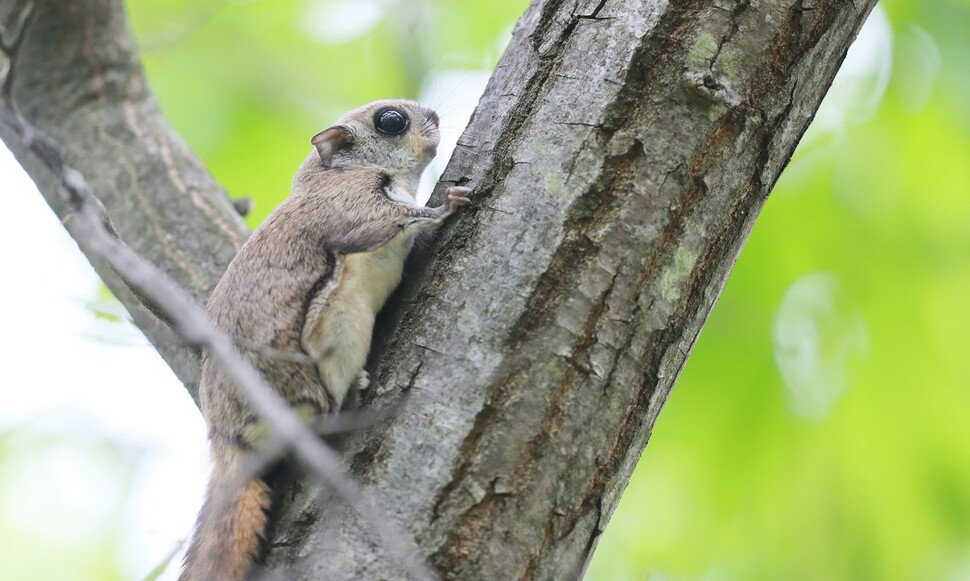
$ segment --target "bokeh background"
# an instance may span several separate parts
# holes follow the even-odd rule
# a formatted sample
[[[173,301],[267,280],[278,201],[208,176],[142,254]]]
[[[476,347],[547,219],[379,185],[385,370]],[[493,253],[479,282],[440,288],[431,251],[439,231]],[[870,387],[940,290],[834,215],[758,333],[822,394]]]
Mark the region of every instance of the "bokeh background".
[[[587,575],[587,580],[715,581],[752,580],[970,580],[970,170],[970,3],[966,0],[884,0],[873,13],[805,138],[766,205],[665,409]],[[193,521],[205,473],[204,432],[200,416],[184,392],[93,274],[7,151],[0,150],[5,221],[0,236],[4,337],[0,339],[4,389],[0,415],[0,578],[33,580],[174,579],[179,547]],[[445,144],[456,141],[527,0],[262,0],[131,0],[126,3],[152,86],[167,117],[233,195],[257,202],[248,220],[253,227],[289,192],[289,182],[313,134],[354,105],[389,96],[418,98],[440,110]]]

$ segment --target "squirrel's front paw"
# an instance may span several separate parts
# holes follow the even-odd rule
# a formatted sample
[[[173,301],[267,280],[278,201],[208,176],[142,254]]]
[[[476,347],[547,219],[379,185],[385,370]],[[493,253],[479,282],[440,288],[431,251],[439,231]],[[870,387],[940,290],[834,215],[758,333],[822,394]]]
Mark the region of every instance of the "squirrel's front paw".
[[[353,387],[358,391],[362,392],[368,389],[370,385],[369,377],[369,373],[365,370],[361,370],[360,374],[357,377],[354,382]]]
[[[446,194],[449,205],[450,212],[454,212],[460,207],[467,205],[470,201],[469,196],[472,191],[471,188],[460,186],[453,186],[446,189]]]

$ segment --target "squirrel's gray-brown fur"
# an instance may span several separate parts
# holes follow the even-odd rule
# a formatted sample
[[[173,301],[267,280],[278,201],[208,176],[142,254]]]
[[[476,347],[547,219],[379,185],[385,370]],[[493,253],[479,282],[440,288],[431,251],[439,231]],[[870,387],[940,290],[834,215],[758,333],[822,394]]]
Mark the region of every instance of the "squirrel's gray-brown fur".
[[[314,148],[294,177],[293,194],[280,204],[244,244],[210,297],[206,311],[217,328],[237,339],[237,346],[261,372],[268,383],[307,419],[338,410],[350,387],[367,385],[363,371],[376,313],[399,282],[404,262],[415,234],[435,227],[467,201],[468,188],[450,188],[447,204],[433,209],[420,206],[413,200],[420,175],[435,152],[439,139],[437,114],[416,103],[399,99],[374,102],[345,114],[335,125],[313,137]],[[240,467],[266,430],[220,368],[205,359],[200,389],[202,411],[208,423],[213,470],[180,581],[236,581],[244,578],[258,552],[265,524],[271,489],[259,478],[238,484]]]

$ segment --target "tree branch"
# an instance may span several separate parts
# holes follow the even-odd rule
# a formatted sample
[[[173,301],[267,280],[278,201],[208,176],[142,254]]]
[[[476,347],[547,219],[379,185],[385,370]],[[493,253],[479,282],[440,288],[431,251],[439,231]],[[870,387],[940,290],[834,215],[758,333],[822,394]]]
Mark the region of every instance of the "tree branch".
[[[81,172],[102,201],[120,236],[135,252],[180,282],[197,305],[202,305],[249,232],[222,189],[166,121],[149,90],[134,43],[128,31],[121,0],[70,0],[3,0],[0,9],[5,44],[17,39],[15,58],[7,58],[3,77],[5,101],[18,103],[20,116],[59,145],[67,164]],[[157,348],[196,401],[200,366],[198,351],[181,343],[172,332],[81,240],[79,245],[106,284],[132,315],[133,320]],[[63,221],[72,211],[57,190],[57,178],[31,155],[19,136],[8,126],[0,127],[0,136],[30,175],[53,210]],[[33,8],[29,28],[21,20],[28,6]],[[73,224],[67,223],[68,230],[78,240]]]
[[[238,476],[237,487],[257,473],[287,448],[291,448],[297,457],[315,477],[317,482],[329,485],[357,511],[381,539],[381,546],[390,552],[412,578],[429,580],[437,578],[417,557],[412,542],[382,516],[382,512],[347,473],[339,454],[302,423],[283,398],[265,382],[257,370],[238,353],[232,338],[216,330],[196,303],[185,291],[150,264],[143,261],[120,240],[103,204],[92,192],[83,174],[65,163],[59,145],[27,122],[18,112],[9,88],[13,78],[11,66],[0,86],[0,123],[16,136],[24,154],[30,154],[57,183],[56,188],[72,211],[67,217],[78,240],[139,296],[145,298],[171,322],[184,343],[204,348],[212,361],[219,365],[249,402],[256,413],[267,421],[272,430],[269,443],[249,460],[249,470]],[[0,50],[10,63],[17,62],[21,43],[33,10],[32,3],[23,8],[20,29],[13,40],[0,39]],[[224,493],[225,498],[235,497],[231,488]]]

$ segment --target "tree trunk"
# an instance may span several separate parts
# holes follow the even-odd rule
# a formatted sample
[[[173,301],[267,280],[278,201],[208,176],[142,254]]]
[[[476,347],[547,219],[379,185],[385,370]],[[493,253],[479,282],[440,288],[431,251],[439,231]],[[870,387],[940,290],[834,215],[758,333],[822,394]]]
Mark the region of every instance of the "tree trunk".
[[[393,419],[342,441],[353,471],[389,516],[405,526],[442,577],[449,579],[565,579],[580,578],[671,390],[771,188],[804,132],[874,0],[621,2],[536,0],[523,15],[441,182],[474,187],[473,203],[418,260],[384,316],[371,368],[378,391],[410,394]],[[220,190],[163,120],[148,92],[117,2],[75,1],[66,9],[49,0],[39,3],[11,67],[13,96],[23,115],[56,138],[99,193],[125,241],[204,299],[245,232]],[[405,576],[375,541],[372,528],[310,480],[289,472],[277,478],[277,521],[266,566],[296,579],[396,579]],[[198,362],[174,345],[122,284],[101,273],[191,389]],[[48,179],[2,125],[0,133],[63,217]],[[0,13],[7,47],[21,3],[4,0]]]

